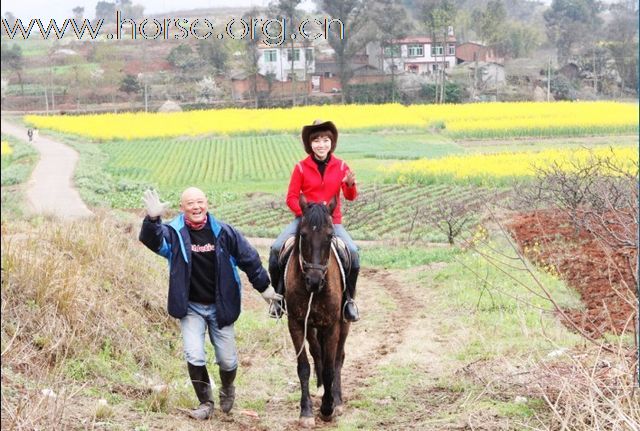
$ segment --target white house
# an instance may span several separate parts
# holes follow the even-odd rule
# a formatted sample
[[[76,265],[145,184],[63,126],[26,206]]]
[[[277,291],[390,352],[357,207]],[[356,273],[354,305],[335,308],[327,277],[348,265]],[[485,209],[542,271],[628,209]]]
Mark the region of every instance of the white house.
[[[293,51],[290,44],[286,44],[275,46],[270,46],[261,44],[258,48],[260,53],[258,64],[259,73],[265,75],[272,74],[277,81],[287,81],[291,79],[292,72],[291,67],[291,61],[293,56],[293,74],[294,72],[297,80],[303,80],[308,79],[315,69],[315,59],[313,46],[305,46],[301,44],[294,44]]]
[[[384,48],[383,55],[383,68],[386,73],[390,73],[393,67],[398,72],[405,72],[421,74],[430,74],[439,69],[443,68],[453,68],[456,64],[456,40],[451,31],[446,41],[434,41],[429,37],[419,36],[393,40],[390,45]]]

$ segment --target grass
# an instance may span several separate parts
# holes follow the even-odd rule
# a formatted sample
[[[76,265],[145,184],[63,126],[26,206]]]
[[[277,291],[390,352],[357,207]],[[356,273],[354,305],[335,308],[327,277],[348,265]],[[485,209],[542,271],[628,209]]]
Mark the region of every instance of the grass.
[[[21,216],[24,212],[24,192],[25,188],[24,184],[28,179],[38,160],[38,154],[32,146],[24,141],[3,134],[0,140],[8,142],[11,149],[11,154],[2,155],[1,160],[1,184],[2,218]]]
[[[451,247],[433,248],[427,248],[416,246],[390,248],[386,247],[369,247],[361,251],[361,260],[363,266],[367,266],[380,267],[386,269],[406,269],[418,266],[427,265],[436,262],[450,263],[454,257],[460,253],[460,249]]]

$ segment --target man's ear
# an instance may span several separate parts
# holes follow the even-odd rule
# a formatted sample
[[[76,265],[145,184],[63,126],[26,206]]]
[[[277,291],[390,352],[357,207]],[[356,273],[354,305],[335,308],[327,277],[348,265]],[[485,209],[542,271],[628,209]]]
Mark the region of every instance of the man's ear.
[[[301,193],[299,199],[299,204],[303,212],[305,211],[308,205],[308,203],[304,195],[304,194]]]
[[[328,209],[330,214],[333,214],[333,212],[337,204],[337,199],[335,195],[334,195],[328,205]]]

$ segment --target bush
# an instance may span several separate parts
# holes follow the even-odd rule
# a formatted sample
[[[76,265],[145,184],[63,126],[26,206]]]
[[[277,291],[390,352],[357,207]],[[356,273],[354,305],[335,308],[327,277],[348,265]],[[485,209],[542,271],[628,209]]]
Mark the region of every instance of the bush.
[[[392,95],[394,87],[391,82],[380,82],[382,83],[362,84],[355,84],[347,86],[345,93],[347,103],[373,103],[377,104],[382,103],[387,103],[392,101]],[[395,88],[396,94],[398,94],[397,87]]]
[[[460,84],[452,83],[445,83],[445,103],[461,103],[463,100],[464,92]],[[435,101],[436,97],[436,84],[425,84],[421,86],[420,94],[420,98],[427,102],[431,102]]]

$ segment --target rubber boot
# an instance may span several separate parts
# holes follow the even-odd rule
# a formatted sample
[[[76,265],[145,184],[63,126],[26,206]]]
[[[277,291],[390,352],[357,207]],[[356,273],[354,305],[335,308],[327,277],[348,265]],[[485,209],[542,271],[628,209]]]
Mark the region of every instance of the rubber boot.
[[[359,273],[360,267],[352,267],[347,277],[347,288],[345,289],[343,301],[344,301],[343,310],[343,316],[346,321],[351,322],[356,322],[360,319],[359,312],[354,300],[356,291],[356,285]]]
[[[206,366],[196,366],[188,362],[188,369],[191,380],[198,399],[200,403],[199,407],[190,412],[191,417],[198,420],[205,420],[211,417],[214,407],[214,401],[209,377]]]
[[[221,382],[221,387],[219,391],[220,400],[220,404],[221,410],[225,413],[229,413],[233,406],[235,398],[235,387],[233,384],[236,376],[237,368],[231,371],[226,371],[220,370],[219,374]]]
[[[283,283],[281,283],[281,273],[278,260],[278,252],[271,251],[269,259],[269,272],[272,286],[273,286],[276,293],[283,294]],[[282,317],[283,313],[283,305],[281,300],[279,301],[272,301],[269,307],[269,317],[278,319]]]

